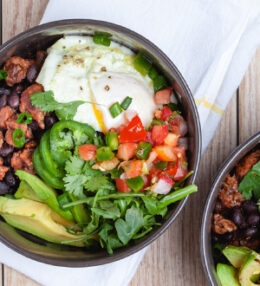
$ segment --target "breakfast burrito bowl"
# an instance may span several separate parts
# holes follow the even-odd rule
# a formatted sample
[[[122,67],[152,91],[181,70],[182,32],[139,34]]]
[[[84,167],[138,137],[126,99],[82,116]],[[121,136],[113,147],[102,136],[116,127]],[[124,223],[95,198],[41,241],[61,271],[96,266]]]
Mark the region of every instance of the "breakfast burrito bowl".
[[[0,198],[0,235],[2,242],[25,256],[50,264],[74,267],[98,265],[118,260],[136,252],[155,240],[174,220],[184,206],[188,195],[198,190],[194,183],[199,163],[201,142],[199,120],[195,104],[188,88],[178,70],[162,52],[146,39],[127,29],[113,24],[90,20],[65,20],[38,26],[15,37],[1,47],[0,116],[1,137]]]

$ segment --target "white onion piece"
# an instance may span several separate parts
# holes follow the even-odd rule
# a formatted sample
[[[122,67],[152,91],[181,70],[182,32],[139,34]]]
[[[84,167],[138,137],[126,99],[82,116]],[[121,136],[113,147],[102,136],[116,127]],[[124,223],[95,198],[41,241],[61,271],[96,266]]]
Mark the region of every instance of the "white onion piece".
[[[120,175],[120,179],[124,179],[122,180],[127,179],[126,173],[125,172]]]
[[[155,151],[151,151],[147,160],[146,159],[146,164],[149,165],[157,158],[157,153]]]
[[[184,147],[186,151],[188,148],[188,138],[186,137],[180,137],[178,140],[178,145]]]
[[[164,195],[169,193],[171,189],[172,185],[168,183],[164,180],[163,179],[159,179],[159,181],[153,186],[152,191],[158,194],[164,194]]]
[[[170,99],[171,102],[175,104],[178,104],[178,101],[174,93],[172,92]]]
[[[180,135],[183,136],[186,134],[187,134],[188,130],[188,126],[187,123],[182,116],[178,115],[175,117],[177,119],[178,116],[180,127]]]

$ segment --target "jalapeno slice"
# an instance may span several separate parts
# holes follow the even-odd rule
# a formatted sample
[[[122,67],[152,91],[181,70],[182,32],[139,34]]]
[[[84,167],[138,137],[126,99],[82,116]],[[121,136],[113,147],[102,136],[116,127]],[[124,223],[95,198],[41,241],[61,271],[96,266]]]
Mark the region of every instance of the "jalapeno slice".
[[[55,162],[60,166],[64,166],[66,161],[72,154],[71,150],[80,145],[87,143],[92,143],[93,139],[96,135],[95,131],[92,127],[87,124],[85,124],[70,120],[60,121],[54,124],[50,132],[50,148],[52,156]]]

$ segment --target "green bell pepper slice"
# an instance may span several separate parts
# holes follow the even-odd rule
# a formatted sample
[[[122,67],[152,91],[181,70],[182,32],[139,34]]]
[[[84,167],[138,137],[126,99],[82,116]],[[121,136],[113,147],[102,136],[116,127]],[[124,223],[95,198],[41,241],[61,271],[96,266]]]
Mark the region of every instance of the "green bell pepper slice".
[[[27,172],[22,170],[17,170],[15,173],[23,183],[24,180],[26,184],[22,183],[23,184],[19,186],[20,191],[14,195],[17,198],[23,197],[25,198],[43,202],[43,203],[47,204],[50,208],[58,214],[67,219],[67,220],[74,221],[73,216],[71,212],[67,210],[62,210],[59,205],[57,198],[57,194],[55,190],[46,184],[39,178],[38,177]],[[22,188],[24,188],[25,192],[22,192]],[[31,195],[28,193],[32,191]],[[37,198],[39,199],[34,199]]]
[[[144,181],[142,177],[141,176],[137,176],[137,177],[127,179],[126,182],[129,187],[135,192],[136,192],[140,191],[143,187],[144,185]]]
[[[147,159],[149,155],[152,148],[152,144],[148,142],[139,142],[136,151],[135,149],[135,153],[138,159],[145,160]]]
[[[99,148],[98,148],[96,152],[96,156],[98,161],[107,161],[112,159],[115,155],[112,151],[110,147],[106,146],[104,146]]]
[[[33,157],[33,165],[36,172],[47,184],[56,189],[60,189],[60,190],[64,189],[64,183],[62,180],[62,179],[54,177],[44,166],[40,155],[39,148],[37,147],[34,152]]]
[[[54,124],[50,132],[50,143],[51,153],[54,160],[59,166],[64,166],[66,161],[72,154],[71,149],[73,149],[77,146],[87,143],[92,143],[93,139],[96,135],[95,131],[92,127],[87,124],[80,123],[72,120],[63,120],[65,121],[60,121]]]
[[[39,149],[40,154],[44,168],[52,175],[55,177],[59,178],[63,178],[65,174],[64,175],[64,170],[58,166],[58,165],[53,159],[50,148],[50,129],[43,134],[43,135],[40,142]]]

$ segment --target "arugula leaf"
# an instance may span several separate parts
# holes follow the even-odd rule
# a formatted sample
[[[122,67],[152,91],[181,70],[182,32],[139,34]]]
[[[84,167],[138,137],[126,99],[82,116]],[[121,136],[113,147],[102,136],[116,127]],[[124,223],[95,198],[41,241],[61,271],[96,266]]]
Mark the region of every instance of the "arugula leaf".
[[[76,156],[72,156],[66,161],[65,166],[65,171],[71,175],[81,174],[82,172],[83,167],[85,163],[85,161]]]
[[[106,219],[112,219],[114,220],[120,217],[120,212],[119,208],[110,201],[108,200],[104,200],[106,201],[101,201],[98,203],[98,207],[92,208],[91,209],[93,212],[100,216],[101,216]]]
[[[252,198],[253,194],[256,199],[260,199],[260,171],[258,171],[258,167],[260,166],[256,166],[255,168],[253,167],[245,176],[239,185],[239,190],[242,194],[243,197],[248,200]]]
[[[68,175],[68,174],[63,178],[65,189],[65,190],[71,194],[73,194],[77,197],[80,198],[84,197],[83,188],[83,186],[87,179],[85,175],[80,174],[76,175]]]
[[[131,207],[131,208],[126,211],[125,220],[121,219],[122,218],[118,219],[115,223],[115,227],[117,232],[117,234],[121,242],[125,245],[129,242],[132,238],[141,228],[144,224],[144,220],[142,211],[134,206]]]
[[[48,91],[31,94],[30,97],[32,105],[41,109],[41,111],[48,112],[50,112],[55,111],[57,115],[60,119],[65,120],[73,119],[77,111],[78,106],[86,102],[82,101],[74,101],[66,103],[57,102],[54,98],[54,93],[50,90]]]

